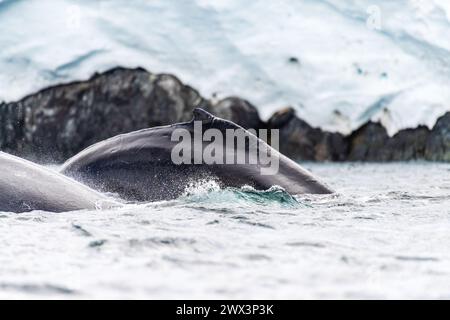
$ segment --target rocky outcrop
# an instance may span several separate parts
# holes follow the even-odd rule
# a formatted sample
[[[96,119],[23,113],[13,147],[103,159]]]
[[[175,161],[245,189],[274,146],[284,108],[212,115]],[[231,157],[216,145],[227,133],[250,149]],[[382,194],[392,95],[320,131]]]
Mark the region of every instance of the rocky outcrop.
[[[222,118],[230,120],[238,124],[247,129],[251,128],[258,129],[264,126],[260,118],[256,107],[247,101],[237,97],[230,97],[222,100],[215,104],[210,106],[210,111],[216,115]]]
[[[193,108],[200,106],[223,117],[234,121],[245,127],[250,127],[261,122],[255,107],[244,100],[237,98],[231,98],[220,101],[215,105],[202,98],[196,90],[184,84],[174,76],[166,74],[152,74],[143,69],[134,69],[116,68],[107,72],[94,75],[90,80],[51,87],[26,97],[20,101],[0,105],[0,150],[19,155],[37,161],[63,161],[91,144],[119,134],[149,127],[164,125],[191,120]]]
[[[445,115],[438,119],[433,129],[428,136],[426,141],[425,152],[425,159],[429,160],[438,161],[443,161],[450,162],[450,112],[447,112]]]
[[[424,127],[399,131],[395,136],[389,137],[384,127],[377,123],[369,122],[348,136],[315,128],[296,116],[295,111],[291,108],[286,108],[275,113],[267,123],[262,122],[255,106],[243,99],[236,97],[226,98],[217,102],[206,100],[194,89],[184,84],[175,76],[167,74],[153,74],[143,69],[116,68],[104,73],[96,74],[89,80],[51,87],[26,97],[20,101],[0,104],[0,150],[41,162],[61,162],[95,142],[123,133],[149,127],[191,120],[194,107],[202,107],[220,117],[231,120],[246,128],[258,128],[279,129],[280,137],[280,151],[295,160],[324,161],[388,161],[421,159],[450,162],[450,112],[440,118],[432,130]]]
[[[269,121],[269,127],[280,129],[280,151],[294,160],[332,161],[394,161],[417,160],[450,161],[450,112],[439,118],[432,130],[422,126],[412,129],[404,129],[390,138],[385,128],[381,124],[372,122],[367,123],[347,136],[336,133],[325,132],[318,128],[313,128],[304,121],[295,116],[294,109],[285,109],[274,114]]]
[[[348,137],[350,144],[350,150],[348,160],[371,161],[391,161],[414,160],[450,161],[450,111],[438,119],[434,127],[430,130],[423,125],[413,129],[406,129],[400,131],[392,137],[389,137],[384,127],[377,123],[369,123],[365,125]]]
[[[377,123],[369,122],[353,133],[347,139],[349,142],[349,151],[348,160],[353,161],[392,161],[409,160],[424,159],[424,154],[426,141],[430,131],[426,127],[420,126],[415,129],[410,129],[402,130],[392,137],[389,137],[386,130],[381,124]]]
[[[268,127],[271,129],[278,129],[280,140],[280,152],[295,160],[324,161],[342,161],[346,159],[348,147],[347,141],[342,134],[326,132],[318,128],[314,128],[301,119],[295,116],[295,111],[290,108],[286,108],[275,113],[268,121]]]
[[[31,157],[37,155],[45,160],[51,159],[58,161],[66,159],[86,147],[96,142],[118,134],[147,127],[172,123],[190,119],[193,107],[205,102],[195,90],[182,84],[176,77],[169,75],[153,75],[142,69],[129,69],[117,68],[105,73],[94,75],[90,80],[52,87],[26,97],[20,101],[1,106],[1,129],[0,144],[3,150]]]

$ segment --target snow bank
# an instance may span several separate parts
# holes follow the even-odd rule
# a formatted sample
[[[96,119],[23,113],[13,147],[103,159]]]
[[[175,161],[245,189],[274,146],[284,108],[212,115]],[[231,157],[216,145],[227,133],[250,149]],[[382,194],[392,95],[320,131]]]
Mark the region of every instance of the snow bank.
[[[329,130],[348,133],[369,119],[381,120],[391,134],[401,129],[423,124],[431,127],[438,117],[450,109],[450,4],[447,0],[381,1],[350,1],[328,0],[292,1],[192,0],[188,1],[140,0],[131,1],[119,0],[34,0],[24,1],[0,0],[0,100],[15,100],[49,85],[87,78],[97,71],[102,71],[118,65],[132,67],[141,66],[153,72],[173,73],[208,97],[242,96],[257,105],[264,119],[281,106],[291,105],[297,109],[299,115],[313,125]]]

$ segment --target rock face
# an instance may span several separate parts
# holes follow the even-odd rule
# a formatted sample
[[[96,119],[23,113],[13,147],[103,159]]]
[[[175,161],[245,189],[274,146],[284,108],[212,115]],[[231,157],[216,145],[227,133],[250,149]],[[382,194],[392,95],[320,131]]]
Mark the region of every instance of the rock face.
[[[415,129],[410,129],[402,130],[392,137],[389,137],[384,127],[378,123],[374,123],[370,122],[365,125],[348,137],[350,144],[350,150],[348,160],[353,161],[394,161],[409,160],[424,159],[424,154],[426,141],[430,131],[426,127],[420,126]]]
[[[210,111],[216,115],[222,118],[230,120],[238,124],[247,129],[251,128],[258,129],[264,126],[260,118],[256,107],[247,101],[237,97],[230,97],[224,99],[220,101],[216,104],[211,106]]]
[[[17,102],[0,103],[0,150],[40,162],[61,162],[94,143],[119,134],[153,126],[165,125],[190,120],[194,108],[199,106],[222,118],[228,119],[246,128],[255,128],[279,129],[280,137],[280,151],[295,160],[324,161],[388,161],[421,159],[450,162],[450,111],[440,118],[432,130],[425,127],[403,130],[390,138],[381,124],[369,122],[348,136],[325,131],[315,128],[296,116],[293,108],[287,108],[275,113],[267,123],[262,122],[256,108],[247,101],[234,96],[217,102],[212,102],[201,97],[196,90],[184,84],[176,76],[165,74],[153,74],[143,69],[116,68],[101,74],[96,74],[90,80],[51,87],[26,97]]]
[[[312,127],[304,121],[295,116],[295,110],[288,108],[276,112],[270,119],[268,123],[269,128],[279,130],[280,144],[280,152],[295,160],[324,161],[342,161],[346,159],[347,154],[348,144],[344,137],[338,133],[325,132],[320,129]]]
[[[338,133],[325,132],[317,128],[313,128],[302,120],[296,117],[293,109],[285,109],[274,114],[269,121],[269,127],[280,129],[280,151],[295,160],[332,161],[394,161],[417,160],[450,161],[450,111],[440,118],[431,131],[427,127],[421,126],[414,129],[406,129],[400,131],[392,137],[388,135],[386,130],[381,124],[371,122],[367,123],[348,136],[343,136]]]
[[[38,155],[58,161],[64,160],[84,148],[96,142],[118,134],[147,127],[172,123],[187,120],[191,117],[191,111],[195,106],[204,102],[196,90],[182,84],[175,76],[165,75],[153,75],[142,69],[126,69],[118,68],[99,75],[94,75],[89,81],[73,83],[45,89],[18,102],[2,106],[1,117],[2,130],[0,138],[0,144],[4,150],[29,156]]]
[[[432,130],[430,130],[426,127],[420,126],[414,129],[408,129],[400,131],[392,137],[388,137],[385,129],[379,124],[373,123],[369,123],[353,133],[349,138],[350,142],[350,151],[348,160],[383,161],[421,160],[420,159],[426,160],[450,162],[450,111],[443,116],[439,118]]]
[[[107,72],[95,75],[87,81],[51,87],[16,102],[0,105],[0,149],[15,154],[37,161],[63,161],[92,144],[118,134],[154,126],[164,125],[191,120],[193,108],[200,106],[246,127],[261,122],[256,109],[247,102],[236,98],[225,99],[214,106],[208,101],[202,98],[196,90],[182,83],[175,76],[164,74],[152,74],[142,69],[116,68]]]
[[[450,112],[447,112],[445,115],[438,119],[433,129],[427,138],[425,152],[425,159],[429,160],[438,161],[443,161],[450,162]]]

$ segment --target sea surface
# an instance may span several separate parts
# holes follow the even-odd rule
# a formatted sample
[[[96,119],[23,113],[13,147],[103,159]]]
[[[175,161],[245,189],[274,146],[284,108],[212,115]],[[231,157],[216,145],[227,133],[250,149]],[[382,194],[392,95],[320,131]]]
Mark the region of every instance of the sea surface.
[[[373,298],[450,298],[450,164],[418,163],[384,164],[303,164],[337,191],[332,195],[305,195],[292,197],[277,187],[262,193],[248,188],[220,190],[214,183],[205,181],[191,188],[179,200],[126,206],[117,209],[62,213],[34,212],[22,214],[0,213],[0,298],[65,299],[97,298],[154,299],[174,298],[178,299],[233,298],[277,299],[318,298],[322,299]]]

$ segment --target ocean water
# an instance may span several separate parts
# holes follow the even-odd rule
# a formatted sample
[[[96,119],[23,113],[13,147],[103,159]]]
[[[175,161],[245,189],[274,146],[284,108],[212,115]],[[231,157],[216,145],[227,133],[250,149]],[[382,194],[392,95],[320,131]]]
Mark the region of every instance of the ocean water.
[[[262,193],[247,188],[221,190],[212,183],[204,182],[187,190],[186,195],[179,200],[126,206],[117,209],[60,213],[34,212],[22,214],[0,213],[0,298],[58,298],[69,299],[92,298],[147,298],[151,299],[244,298],[278,299],[313,298],[450,298],[450,164],[418,163],[370,164],[303,164],[337,191],[334,195],[305,195],[292,197],[277,187]]]

